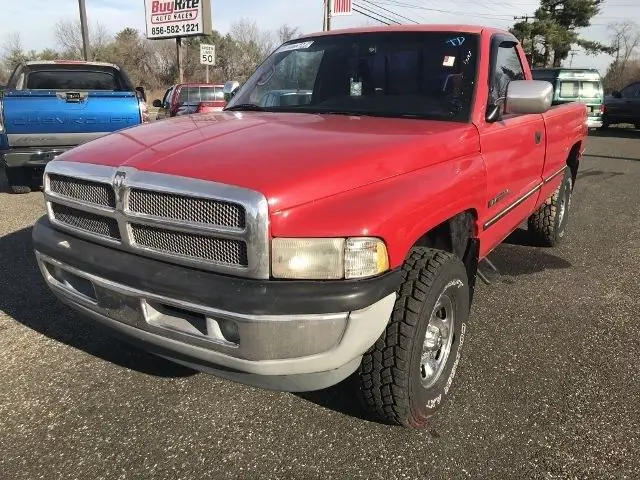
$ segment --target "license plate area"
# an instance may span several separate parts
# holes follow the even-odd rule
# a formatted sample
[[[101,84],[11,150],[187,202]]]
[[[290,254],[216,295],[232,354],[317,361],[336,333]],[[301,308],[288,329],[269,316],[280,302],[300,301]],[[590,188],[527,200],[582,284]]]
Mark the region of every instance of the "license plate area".
[[[66,99],[67,103],[78,103],[82,101],[80,92],[67,92],[66,95]]]

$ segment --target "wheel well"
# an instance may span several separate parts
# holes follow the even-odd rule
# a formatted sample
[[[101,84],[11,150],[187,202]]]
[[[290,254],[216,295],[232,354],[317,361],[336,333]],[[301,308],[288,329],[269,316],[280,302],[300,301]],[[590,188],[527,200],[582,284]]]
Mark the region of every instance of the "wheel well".
[[[443,250],[454,254],[464,262],[466,268],[472,297],[475,284],[479,256],[479,241],[476,235],[476,229],[477,213],[473,210],[467,210],[443,222],[423,235],[414,246],[419,246]]]
[[[572,178],[572,182],[575,186],[579,165],[579,154],[581,146],[581,142],[577,142],[572,148],[567,159],[567,165],[571,172]]]

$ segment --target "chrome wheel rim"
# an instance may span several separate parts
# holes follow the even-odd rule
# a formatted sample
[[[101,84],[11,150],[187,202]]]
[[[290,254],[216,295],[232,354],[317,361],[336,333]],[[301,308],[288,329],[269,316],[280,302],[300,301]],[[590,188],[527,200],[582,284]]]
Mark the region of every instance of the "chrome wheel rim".
[[[561,199],[559,207],[559,225],[562,225],[566,212],[570,206],[571,194],[571,188],[572,184],[571,180],[568,180],[565,186],[565,194]]]
[[[454,336],[455,318],[452,298],[443,292],[438,299],[430,317],[423,344],[420,365],[420,371],[422,386],[425,388],[430,388],[439,380],[444,370],[451,352]]]

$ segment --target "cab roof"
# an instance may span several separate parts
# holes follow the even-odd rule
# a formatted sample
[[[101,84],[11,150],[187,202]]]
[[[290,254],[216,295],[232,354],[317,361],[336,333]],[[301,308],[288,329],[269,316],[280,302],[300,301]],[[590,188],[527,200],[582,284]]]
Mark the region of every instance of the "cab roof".
[[[115,64],[106,62],[89,61],[75,60],[34,60],[24,62],[24,65],[28,66],[35,65],[84,65],[89,66],[110,67],[120,70],[119,66]]]

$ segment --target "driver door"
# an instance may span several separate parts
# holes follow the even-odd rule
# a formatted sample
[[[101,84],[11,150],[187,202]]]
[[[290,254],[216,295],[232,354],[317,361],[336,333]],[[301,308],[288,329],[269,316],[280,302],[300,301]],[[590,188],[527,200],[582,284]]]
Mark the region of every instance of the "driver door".
[[[485,255],[506,238],[533,211],[537,200],[545,158],[545,123],[541,114],[503,114],[498,120],[492,122],[486,121],[479,127],[482,154],[485,162],[487,177],[487,194],[484,214],[481,219],[484,237],[481,248],[481,254]],[[513,41],[492,41],[491,79],[489,104],[496,104],[497,100],[506,96],[509,81],[525,79],[522,63],[524,56]]]

